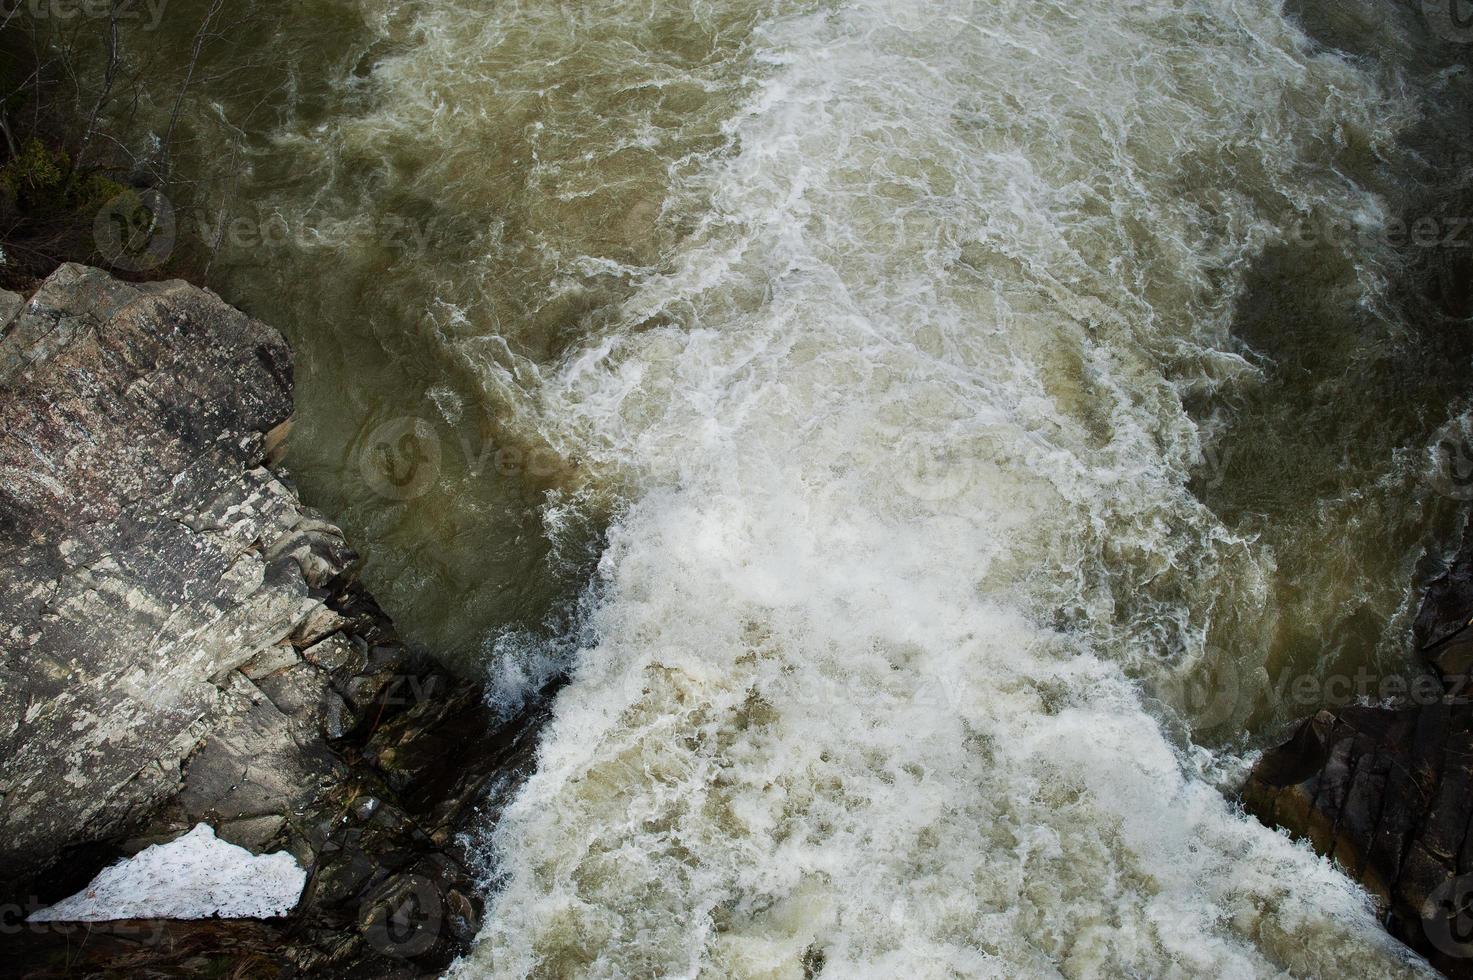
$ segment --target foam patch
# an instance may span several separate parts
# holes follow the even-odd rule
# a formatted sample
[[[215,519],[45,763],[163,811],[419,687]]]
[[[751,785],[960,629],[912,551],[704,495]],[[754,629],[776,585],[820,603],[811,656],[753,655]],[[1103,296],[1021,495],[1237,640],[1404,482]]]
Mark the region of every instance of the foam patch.
[[[154,845],[103,870],[83,891],[29,917],[32,922],[144,919],[269,918],[288,914],[297,904],[306,881],[306,873],[287,852],[258,856],[243,848],[218,839],[212,828],[202,822],[187,834],[167,844]]]

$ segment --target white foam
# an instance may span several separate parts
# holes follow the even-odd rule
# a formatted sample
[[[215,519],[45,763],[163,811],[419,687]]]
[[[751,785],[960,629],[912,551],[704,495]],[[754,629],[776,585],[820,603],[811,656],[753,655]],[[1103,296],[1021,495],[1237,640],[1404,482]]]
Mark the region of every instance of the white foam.
[[[1347,139],[1386,146],[1411,110],[1351,63],[1314,51],[1271,0],[1069,2],[869,0],[770,17],[748,70],[763,81],[726,126],[730,141],[675,185],[664,207],[692,227],[658,270],[626,269],[635,291],[615,324],[547,372],[482,362],[489,388],[623,489],[629,503],[611,533],[585,638],[532,778],[494,833],[503,881],[464,976],[801,976],[821,963],[830,977],[1426,975],[1427,969],[1381,931],[1368,898],[1329,864],[1237,812],[1211,783],[1221,759],[1172,735],[1191,706],[1144,696],[1203,664],[1251,671],[1208,642],[1225,631],[1250,650],[1273,556],[1227,530],[1186,488],[1201,442],[1180,390],[1258,383],[1224,345],[1244,269],[1288,231],[1297,208],[1348,215],[1378,202],[1317,155]],[[1213,706],[1222,721],[1242,720],[1252,703]]]
[[[138,919],[270,918],[286,915],[296,907],[306,882],[306,873],[290,854],[283,852],[258,856],[243,848],[218,839],[212,828],[202,822],[188,833],[166,844],[154,845],[101,871],[83,891],[30,916],[29,922],[92,922]]]

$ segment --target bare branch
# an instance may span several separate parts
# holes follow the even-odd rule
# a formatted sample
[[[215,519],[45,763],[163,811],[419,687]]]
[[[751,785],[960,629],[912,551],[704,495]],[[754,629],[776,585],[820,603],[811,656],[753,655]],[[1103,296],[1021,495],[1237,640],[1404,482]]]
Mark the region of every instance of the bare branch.
[[[169,167],[169,157],[171,145],[178,123],[185,96],[196,70],[203,46],[211,35],[210,28],[213,21],[224,5],[224,0],[214,0],[195,35],[190,59],[184,79],[177,94],[170,118],[170,122],[162,145],[161,164],[166,178]]]
[[[3,134],[9,155],[13,159],[19,156],[19,151],[5,112],[0,107],[0,134]]]
[[[119,64],[119,15],[124,0],[111,0],[108,25],[108,49],[102,89],[93,105],[83,132],[78,150],[72,162],[69,176],[74,175],[79,167],[93,137],[99,115],[111,97]]]

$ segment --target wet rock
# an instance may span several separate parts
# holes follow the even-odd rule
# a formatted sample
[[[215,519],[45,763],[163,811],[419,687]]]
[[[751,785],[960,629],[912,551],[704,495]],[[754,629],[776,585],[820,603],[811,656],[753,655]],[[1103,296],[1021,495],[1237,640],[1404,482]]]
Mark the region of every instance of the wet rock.
[[[1242,791],[1245,807],[1265,823],[1308,840],[1318,852],[1331,858],[1365,887],[1385,912],[1388,929],[1452,978],[1473,977],[1473,772],[1473,699],[1464,696],[1473,643],[1467,624],[1473,617],[1473,526],[1448,570],[1429,587],[1414,629],[1416,644],[1427,664],[1434,694],[1442,684],[1443,697],[1419,697],[1406,706],[1356,706],[1321,712],[1300,724],[1289,741],[1263,755]]]
[[[418,976],[435,974],[474,936],[481,912],[471,860],[457,841],[471,819],[495,816],[531,765],[544,707],[510,720],[494,716],[478,685],[451,675],[400,642],[387,616],[354,578],[355,556],[337,527],[302,504],[287,481],[266,466],[279,453],[291,413],[291,355],[279,334],[185,283],[124,284],[97,270],[64,265],[0,332],[0,558],[9,573],[0,583],[0,904],[13,913],[61,899],[117,856],[177,837],[204,820],[223,838],[257,853],[288,850],[310,873],[301,904],[287,919],[269,923],[150,922],[90,925],[85,945],[65,923],[19,927],[13,968],[25,976],[65,950],[75,972],[185,976],[227,964],[232,975]],[[0,295],[0,323],[13,304]]]
[[[1458,694],[1473,694],[1468,682],[1473,665],[1473,523],[1469,524],[1462,544],[1446,572],[1430,585],[1413,629],[1414,641],[1422,655],[1436,670],[1450,690]]]

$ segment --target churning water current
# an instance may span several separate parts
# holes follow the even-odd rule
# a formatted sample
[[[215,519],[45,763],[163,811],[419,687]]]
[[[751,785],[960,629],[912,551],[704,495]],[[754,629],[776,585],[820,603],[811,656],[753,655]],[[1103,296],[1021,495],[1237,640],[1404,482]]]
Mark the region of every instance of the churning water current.
[[[291,459],[311,497],[345,520],[368,551],[370,582],[416,639],[491,672],[508,704],[567,669],[535,775],[484,843],[498,876],[486,927],[461,976],[1414,976],[1425,970],[1383,934],[1365,897],[1329,864],[1241,815],[1226,798],[1252,737],[1314,707],[1276,699],[1276,677],[1399,662],[1415,561],[1456,517],[1426,486],[1424,446],[1461,394],[1448,340],[1425,337],[1397,293],[1411,261],[1375,234],[1323,234],[1404,219],[1438,177],[1426,150],[1449,78],[1420,68],[1410,22],[1385,4],[1338,4],[1325,33],[1383,39],[1381,59],[1313,41],[1276,0],[771,0],[575,3],[307,4],[335,34],[295,42],[301,55],[221,182],[292,231],[272,250],[225,241],[216,271],[226,295],[291,332],[300,357],[299,428]],[[260,93],[220,93],[222,117]]]

